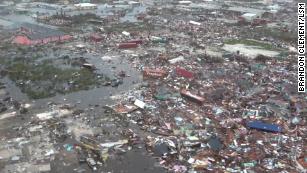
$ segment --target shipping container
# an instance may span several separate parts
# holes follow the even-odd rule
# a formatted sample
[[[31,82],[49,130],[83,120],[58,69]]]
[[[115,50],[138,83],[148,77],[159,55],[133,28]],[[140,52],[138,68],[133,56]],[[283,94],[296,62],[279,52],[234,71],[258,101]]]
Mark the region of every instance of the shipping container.
[[[149,77],[158,78],[163,77],[167,75],[167,72],[161,69],[153,69],[145,68],[143,72],[143,76],[145,77]]]

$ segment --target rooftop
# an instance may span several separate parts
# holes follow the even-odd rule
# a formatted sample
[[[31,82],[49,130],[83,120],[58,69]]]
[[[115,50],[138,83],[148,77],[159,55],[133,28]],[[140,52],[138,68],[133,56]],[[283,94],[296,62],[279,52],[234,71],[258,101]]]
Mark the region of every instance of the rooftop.
[[[26,36],[33,40],[42,39],[50,37],[54,37],[66,35],[67,34],[63,32],[58,30],[54,29],[39,25],[37,25],[29,23],[23,23],[22,22],[21,27],[29,29],[33,30],[32,31],[31,33],[26,33]]]

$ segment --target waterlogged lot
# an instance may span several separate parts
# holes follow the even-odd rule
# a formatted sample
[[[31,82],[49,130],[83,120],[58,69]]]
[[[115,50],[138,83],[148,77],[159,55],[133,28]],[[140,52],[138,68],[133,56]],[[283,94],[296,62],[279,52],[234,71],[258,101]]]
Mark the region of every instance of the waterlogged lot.
[[[24,54],[16,55],[11,56],[10,58],[2,57],[3,60],[4,72],[6,72],[9,79],[15,82],[16,85],[20,88],[23,93],[27,94],[29,98],[33,99],[37,99],[55,96],[58,92],[59,93],[63,94],[81,90],[85,90],[90,88],[97,87],[108,84],[106,83],[111,80],[102,74],[98,74],[90,69],[84,68],[82,66],[86,61],[83,57],[71,59],[69,56],[59,57],[52,57],[52,59],[45,56],[49,56],[48,55],[38,51],[31,53],[27,54],[27,52],[31,52],[28,48],[24,47],[20,48],[18,52],[24,52]]]
[[[115,102],[110,97],[124,91],[135,88],[141,80],[140,75],[132,67],[117,56],[112,56],[112,59],[106,58],[89,53],[83,53],[67,56],[67,50],[55,49],[51,50],[47,47],[11,47],[7,46],[1,57],[2,85],[0,92],[2,112],[0,119],[2,139],[8,139],[10,143],[2,142],[0,150],[1,156],[0,167],[3,172],[39,172],[43,171],[52,172],[91,172],[92,168],[80,161],[80,152],[73,147],[69,151],[66,147],[75,145],[79,141],[81,136],[101,134],[100,142],[109,142],[127,139],[123,132],[130,126],[128,121],[123,117],[106,112],[103,106]],[[103,165],[99,166],[99,170],[114,172],[164,172],[163,168],[155,165],[155,160],[147,155],[144,144],[140,143],[138,147],[130,147],[126,144],[118,151],[105,152]],[[131,77],[120,78],[122,83],[113,84],[114,79],[119,79],[118,72],[123,70]],[[91,70],[81,66],[86,62],[95,64],[96,70]],[[36,115],[42,119],[36,119]],[[131,165],[139,165],[137,168]]]

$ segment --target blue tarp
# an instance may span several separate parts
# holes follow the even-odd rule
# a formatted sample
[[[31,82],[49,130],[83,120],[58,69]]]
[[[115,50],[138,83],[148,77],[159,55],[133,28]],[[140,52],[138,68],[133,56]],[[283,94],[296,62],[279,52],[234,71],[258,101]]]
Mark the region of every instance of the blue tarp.
[[[272,124],[265,123],[260,121],[250,121],[252,122],[248,122],[247,125],[249,128],[253,128],[254,129],[266,131],[273,132],[282,132],[282,130],[280,126]]]

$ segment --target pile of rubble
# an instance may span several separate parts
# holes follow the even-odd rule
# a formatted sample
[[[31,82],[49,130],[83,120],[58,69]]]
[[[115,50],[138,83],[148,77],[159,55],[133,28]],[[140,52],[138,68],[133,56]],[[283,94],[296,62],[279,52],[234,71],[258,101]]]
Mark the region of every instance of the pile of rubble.
[[[188,170],[200,170],[237,172],[251,170],[258,172],[273,171],[301,171],[306,167],[305,138],[306,129],[304,116],[306,112],[306,97],[297,94],[293,85],[295,81],[295,72],[291,68],[294,64],[290,61],[278,62],[271,60],[264,62],[254,62],[257,60],[246,60],[246,62],[230,61],[222,63],[201,63],[207,59],[178,58],[181,62],[173,63],[174,59],[170,59],[166,65],[152,69],[144,68],[143,78],[147,79],[148,85],[140,88],[139,92],[129,93],[120,100],[120,106],[114,107],[115,111],[122,114],[132,120],[144,130],[153,133],[146,139],[147,149],[160,159],[160,164],[176,172],[184,172]],[[132,103],[140,109],[136,111]]]

